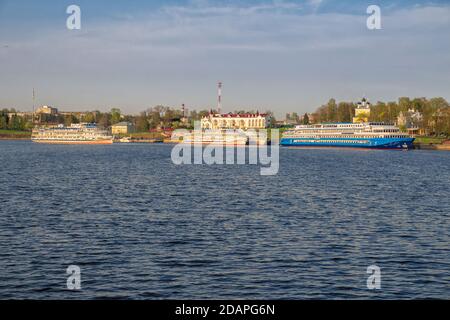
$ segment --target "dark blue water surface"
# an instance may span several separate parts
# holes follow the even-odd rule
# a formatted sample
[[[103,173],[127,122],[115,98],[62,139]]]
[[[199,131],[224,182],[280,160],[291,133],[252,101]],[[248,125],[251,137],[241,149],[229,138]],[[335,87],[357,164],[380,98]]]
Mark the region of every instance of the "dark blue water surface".
[[[275,176],[260,176],[258,165],[173,165],[170,156],[172,145],[63,146],[34,144],[30,142],[0,141],[0,298],[66,299],[117,298],[142,299],[189,298],[324,299],[369,298],[450,298],[450,152],[416,151],[403,152],[318,149],[280,149],[280,172]],[[66,286],[66,268],[73,263],[81,268],[81,291],[69,291]],[[381,290],[369,290],[366,284],[370,264],[381,267]]]

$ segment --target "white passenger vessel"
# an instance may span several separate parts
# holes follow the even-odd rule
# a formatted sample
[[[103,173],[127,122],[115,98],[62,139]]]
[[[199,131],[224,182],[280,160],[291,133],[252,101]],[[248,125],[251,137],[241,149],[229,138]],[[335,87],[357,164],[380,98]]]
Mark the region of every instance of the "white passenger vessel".
[[[90,123],[82,123],[80,124],[73,124],[68,127],[61,125],[52,127],[38,128],[33,129],[31,140],[36,143],[59,144],[113,144],[113,137],[109,134],[107,130],[103,130],[97,127],[96,124]]]
[[[408,149],[413,148],[413,143],[415,139],[408,134],[401,131],[398,127],[393,124],[377,122],[368,122],[371,104],[364,98],[358,105],[355,111],[355,117],[352,123],[331,123],[307,125],[299,125],[283,134],[280,144],[284,146],[313,147],[341,147],[387,149]]]
[[[249,137],[244,131],[240,130],[222,130],[224,129],[212,130],[207,129],[205,130],[194,130],[191,132],[183,135],[183,143],[194,144],[207,144],[230,145],[244,145],[248,144]]]

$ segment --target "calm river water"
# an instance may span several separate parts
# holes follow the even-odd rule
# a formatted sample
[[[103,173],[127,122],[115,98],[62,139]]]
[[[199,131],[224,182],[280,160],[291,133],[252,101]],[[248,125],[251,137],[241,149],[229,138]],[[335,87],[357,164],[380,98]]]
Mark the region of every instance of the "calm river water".
[[[450,298],[450,152],[416,151],[371,151],[324,149],[280,149],[280,172],[275,176],[260,176],[258,165],[173,165],[170,156],[172,145],[59,146],[55,145],[38,145],[25,141],[0,141],[0,298],[65,299],[123,298],[130,299],[211,299],[246,298],[267,299]],[[77,264],[81,269],[81,291],[68,291],[66,267]],[[367,268],[372,264],[381,268],[381,290],[367,289]]]

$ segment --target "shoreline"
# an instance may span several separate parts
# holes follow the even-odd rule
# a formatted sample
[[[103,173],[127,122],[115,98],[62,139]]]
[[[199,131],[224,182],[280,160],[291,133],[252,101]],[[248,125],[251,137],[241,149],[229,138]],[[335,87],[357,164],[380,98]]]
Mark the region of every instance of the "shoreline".
[[[410,150],[417,150],[438,151],[450,151],[450,144],[414,144],[414,148]],[[172,144],[176,144],[179,142],[171,141],[152,141],[139,140],[135,141],[131,141],[127,143],[114,142],[113,144],[128,144],[128,143],[135,144],[168,144],[168,145]],[[0,135],[0,141],[31,141],[30,137],[1,137]]]
[[[414,149],[417,150],[422,150],[441,151],[450,151],[450,144],[416,144],[418,145],[414,145]]]
[[[31,141],[31,138],[26,138],[10,137],[0,137],[0,142],[1,140],[6,141],[27,141],[27,140]]]
[[[0,140],[30,140],[32,135],[32,131],[28,131],[12,130],[0,129]]]

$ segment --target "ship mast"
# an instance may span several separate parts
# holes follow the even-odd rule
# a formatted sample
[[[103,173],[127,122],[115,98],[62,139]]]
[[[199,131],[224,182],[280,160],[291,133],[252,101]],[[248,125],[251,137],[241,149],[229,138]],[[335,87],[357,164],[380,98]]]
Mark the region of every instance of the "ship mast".
[[[32,97],[33,105],[32,109],[33,107],[32,114],[32,123],[34,126],[35,114],[35,89],[33,86]]]

